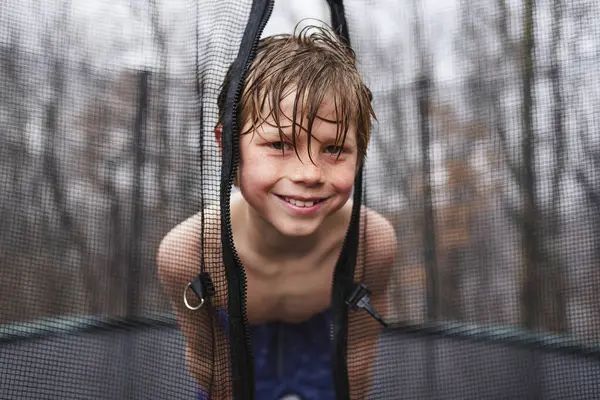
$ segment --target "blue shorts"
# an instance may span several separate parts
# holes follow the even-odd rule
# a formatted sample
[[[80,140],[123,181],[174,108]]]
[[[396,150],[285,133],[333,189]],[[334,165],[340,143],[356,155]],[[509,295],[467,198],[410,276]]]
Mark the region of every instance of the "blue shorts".
[[[332,329],[330,312],[327,311],[316,315],[304,322],[297,324],[274,322],[250,327],[253,349],[255,373],[255,399],[260,400],[278,400],[287,395],[304,400],[333,400],[336,396],[333,382],[331,360],[331,333]],[[228,314],[222,310],[217,310],[220,322],[226,330],[228,335]],[[207,395],[203,392],[199,392],[197,400],[208,400]]]

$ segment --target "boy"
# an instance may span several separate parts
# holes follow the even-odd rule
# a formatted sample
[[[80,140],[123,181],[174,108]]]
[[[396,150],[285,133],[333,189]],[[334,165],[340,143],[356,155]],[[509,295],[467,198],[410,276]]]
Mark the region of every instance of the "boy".
[[[368,143],[373,112],[369,92],[356,69],[354,53],[328,29],[308,27],[297,34],[274,36],[263,39],[245,80],[238,118],[240,158],[235,184],[241,192],[231,197],[231,221],[235,247],[245,270],[247,282],[247,310],[255,358],[256,400],[294,398],[327,400],[336,397],[331,371],[330,311],[332,277],[350,220],[352,205],[350,198],[357,169],[363,161]],[[216,293],[209,304],[194,311],[184,305],[183,297],[186,285],[199,274],[201,215],[193,216],[175,228],[163,239],[158,252],[159,274],[170,298],[187,343],[188,364],[202,391],[199,398],[230,399],[227,341],[227,290],[220,245],[220,213],[218,206],[204,211],[204,243],[205,265],[215,285]],[[396,250],[396,238],[392,226],[380,215],[363,207],[361,215],[361,235],[355,277],[372,291],[371,304],[385,320],[387,313],[387,285]],[[369,394],[371,369],[381,325],[364,311],[349,313],[348,370],[352,398],[361,399]],[[214,133],[220,143],[222,128],[219,123]],[[221,112],[225,88],[219,100]],[[209,328],[215,325],[215,337]]]

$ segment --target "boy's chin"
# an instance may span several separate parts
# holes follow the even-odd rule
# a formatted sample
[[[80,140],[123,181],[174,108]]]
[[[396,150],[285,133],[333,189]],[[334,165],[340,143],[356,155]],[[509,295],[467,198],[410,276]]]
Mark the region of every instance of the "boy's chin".
[[[308,237],[315,234],[318,231],[322,224],[322,221],[291,221],[287,224],[284,218],[272,224],[278,232],[280,234],[285,237],[293,238],[297,238]]]

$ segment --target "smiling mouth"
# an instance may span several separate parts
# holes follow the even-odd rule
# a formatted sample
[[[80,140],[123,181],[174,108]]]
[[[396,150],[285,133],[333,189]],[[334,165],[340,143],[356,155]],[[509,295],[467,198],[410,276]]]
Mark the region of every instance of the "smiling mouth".
[[[289,197],[281,196],[277,196],[284,201],[297,207],[304,207],[306,208],[311,207],[324,201],[328,199],[327,198],[315,199],[316,200],[305,201],[297,200]]]

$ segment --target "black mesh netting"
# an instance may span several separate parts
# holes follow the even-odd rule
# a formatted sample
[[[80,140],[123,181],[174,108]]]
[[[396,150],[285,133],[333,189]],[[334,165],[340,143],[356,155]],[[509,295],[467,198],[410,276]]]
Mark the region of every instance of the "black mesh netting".
[[[454,1],[281,1],[273,6],[272,0],[67,1],[2,1],[0,15],[0,399],[197,399],[200,387],[213,399],[275,399],[257,394],[269,379],[279,382],[268,390],[281,396],[299,391],[308,399],[600,399],[600,89],[598,67],[600,60],[600,3],[590,0]],[[257,306],[251,292],[247,300],[245,276],[230,242],[229,197],[238,155],[235,117],[241,81],[254,54],[258,37],[291,31],[306,16],[328,22],[343,37],[348,35],[377,114],[356,199],[392,224],[398,250],[389,274],[378,264],[393,245],[384,240],[369,243],[370,232],[386,229],[372,214],[352,225],[333,278],[331,336],[325,350],[305,347],[305,356],[292,355],[291,328],[271,327],[260,348],[248,335],[245,310]],[[368,282],[376,308],[388,325],[384,330],[363,310],[347,311],[353,280]],[[327,398],[307,372],[300,379],[288,357],[301,357],[304,370],[331,358],[325,382],[338,393]],[[232,83],[222,97],[223,155],[213,133],[219,118],[217,99],[230,65]],[[190,306],[200,304],[195,292],[211,290],[204,273],[208,272],[216,293],[196,312],[186,309],[183,296],[187,283]],[[286,293],[304,290],[305,281],[296,281]],[[262,292],[280,293],[273,285]]]

